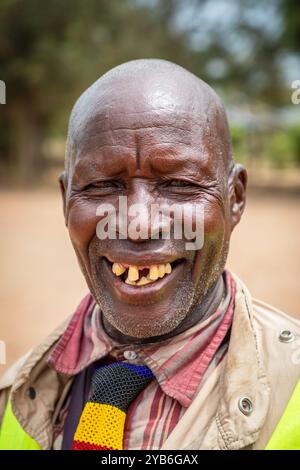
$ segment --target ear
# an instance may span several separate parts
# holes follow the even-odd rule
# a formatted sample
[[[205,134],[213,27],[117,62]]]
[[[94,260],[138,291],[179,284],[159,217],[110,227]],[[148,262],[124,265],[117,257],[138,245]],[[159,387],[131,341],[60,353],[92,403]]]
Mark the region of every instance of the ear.
[[[65,171],[60,174],[58,179],[59,181],[60,188],[63,204],[63,210],[65,221],[66,226],[67,226],[67,222],[66,203],[67,183],[67,178],[66,173]]]
[[[239,164],[235,164],[231,172],[229,180],[229,194],[230,202],[231,224],[231,231],[238,224],[240,220],[244,210],[246,201],[246,192],[248,176],[247,177],[247,172],[243,165]]]

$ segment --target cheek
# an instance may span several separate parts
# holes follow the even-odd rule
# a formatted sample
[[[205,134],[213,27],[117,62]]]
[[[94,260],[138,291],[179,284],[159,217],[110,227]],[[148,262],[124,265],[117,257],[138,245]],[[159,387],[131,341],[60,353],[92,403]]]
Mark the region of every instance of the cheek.
[[[215,204],[204,205],[200,214],[200,219],[199,216],[196,223],[196,218],[193,213],[193,217],[188,220],[190,224],[192,221],[193,232],[199,232],[200,228],[204,233],[204,245],[206,241],[211,242],[225,239],[224,238],[224,235],[227,231],[228,227],[226,221],[228,218],[220,206],[217,203]],[[226,213],[226,207],[225,210]]]
[[[73,244],[82,256],[88,255],[87,254],[90,241],[94,238],[96,231],[96,227],[98,219],[96,215],[97,205],[91,202],[83,201],[77,201],[72,204],[69,210],[68,217],[68,228],[70,237]]]
[[[217,243],[218,240],[223,240],[226,229],[225,217],[223,212],[222,212],[221,208],[217,207],[212,207],[205,211],[204,218],[204,228],[205,240],[211,241],[211,243],[214,239]]]
[[[226,235],[227,231],[226,222],[226,217],[221,208],[217,205],[211,205],[205,208],[204,217],[204,245],[196,254],[195,263],[193,273],[193,281],[197,284],[200,278],[203,282],[203,275],[208,283],[213,274],[217,266],[219,265],[223,257],[223,253],[226,245]]]

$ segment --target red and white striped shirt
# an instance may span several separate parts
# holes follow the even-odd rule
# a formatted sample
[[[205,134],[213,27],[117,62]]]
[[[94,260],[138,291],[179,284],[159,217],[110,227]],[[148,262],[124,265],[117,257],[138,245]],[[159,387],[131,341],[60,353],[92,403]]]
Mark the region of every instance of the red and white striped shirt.
[[[65,332],[56,345],[47,362],[59,373],[70,375],[76,375],[94,362],[111,356],[119,361],[129,360],[138,364],[146,364],[152,371],[156,379],[145,388],[130,405],[127,413],[124,434],[124,449],[160,449],[172,431],[179,422],[208,376],[225,355],[228,346],[227,335],[231,325],[234,310],[235,282],[227,269],[224,274],[226,294],[217,310],[211,316],[176,336],[160,342],[141,345],[125,345],[117,342],[108,336],[103,327],[101,311],[90,295],[84,299],[73,316]],[[63,421],[66,413],[61,413],[61,425],[57,427],[61,432],[56,433],[54,447],[59,447],[62,437]]]

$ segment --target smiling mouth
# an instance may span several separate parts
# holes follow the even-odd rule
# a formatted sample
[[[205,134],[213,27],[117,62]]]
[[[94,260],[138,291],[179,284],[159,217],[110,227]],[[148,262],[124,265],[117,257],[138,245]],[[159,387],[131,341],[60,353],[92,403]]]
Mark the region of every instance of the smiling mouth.
[[[116,278],[120,279],[124,283],[129,285],[138,287],[145,286],[149,284],[153,284],[165,277],[170,275],[175,267],[180,264],[182,260],[176,260],[172,262],[163,263],[159,264],[153,264],[146,266],[131,265],[123,263],[117,262],[109,262],[112,271]]]

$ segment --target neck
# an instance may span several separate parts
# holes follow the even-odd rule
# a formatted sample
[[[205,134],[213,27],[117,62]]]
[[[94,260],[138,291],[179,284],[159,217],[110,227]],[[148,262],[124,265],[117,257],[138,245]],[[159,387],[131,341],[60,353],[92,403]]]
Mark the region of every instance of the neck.
[[[122,344],[143,344],[160,342],[173,337],[192,327],[200,321],[202,321],[212,315],[218,307],[222,299],[225,289],[224,281],[221,275],[214,285],[208,292],[202,302],[196,306],[174,330],[164,335],[156,336],[145,338],[137,338],[125,335],[118,330],[109,323],[104,316],[102,316],[103,326],[107,334],[113,339]]]

